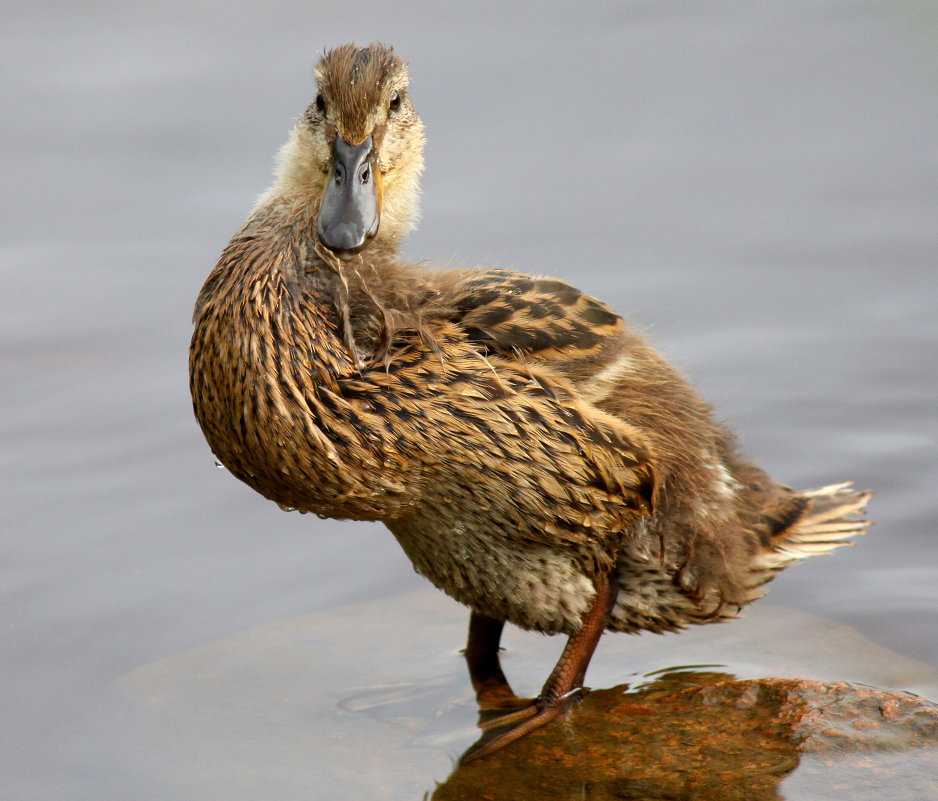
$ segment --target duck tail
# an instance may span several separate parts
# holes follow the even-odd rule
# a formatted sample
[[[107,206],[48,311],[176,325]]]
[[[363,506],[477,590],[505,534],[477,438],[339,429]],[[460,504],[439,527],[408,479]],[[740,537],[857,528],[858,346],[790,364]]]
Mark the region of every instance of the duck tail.
[[[763,552],[760,567],[773,572],[810,556],[829,553],[840,546],[853,545],[852,538],[865,534],[872,522],[864,517],[866,505],[873,496],[872,491],[856,491],[850,481],[805,491],[799,493],[807,503],[804,510],[794,523],[774,536],[770,547]]]

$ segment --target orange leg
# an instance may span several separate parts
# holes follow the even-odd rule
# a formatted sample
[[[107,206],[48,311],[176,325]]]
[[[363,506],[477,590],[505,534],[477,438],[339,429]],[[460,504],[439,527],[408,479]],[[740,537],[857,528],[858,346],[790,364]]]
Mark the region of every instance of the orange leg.
[[[504,621],[494,619],[473,611],[470,618],[468,640],[465,654],[470,676],[480,710],[486,711],[498,709],[515,708],[524,702],[514,694],[500,666],[499,653],[500,638],[504,625]]]
[[[588,665],[607,623],[614,596],[609,576],[595,578],[596,594],[582,620],[580,629],[570,637],[554,669],[548,678],[540,694],[529,707],[500,716],[479,726],[486,730],[512,725],[509,729],[467,752],[462,761],[466,762],[486,756],[551,721],[564,709],[568,699],[582,690],[582,685]],[[502,683],[511,692],[497,663],[497,640],[496,636],[495,666]],[[470,664],[470,670],[477,693],[482,694]],[[502,624],[498,623],[498,635]],[[472,639],[470,625],[470,644]]]

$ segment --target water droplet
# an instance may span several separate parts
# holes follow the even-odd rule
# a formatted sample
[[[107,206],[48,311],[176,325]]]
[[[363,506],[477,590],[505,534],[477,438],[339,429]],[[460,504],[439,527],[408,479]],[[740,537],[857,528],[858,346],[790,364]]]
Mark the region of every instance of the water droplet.
[[[296,508],[285,504],[277,503],[278,507],[283,511],[288,512],[293,512],[298,510]]]
[[[216,458],[214,460],[215,467],[219,469],[225,470],[227,469],[223,463]]]

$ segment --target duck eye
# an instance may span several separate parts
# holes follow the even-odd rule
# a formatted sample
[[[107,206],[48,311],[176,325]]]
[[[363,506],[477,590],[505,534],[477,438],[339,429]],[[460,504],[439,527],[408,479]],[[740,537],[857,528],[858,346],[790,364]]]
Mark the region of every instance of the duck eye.
[[[389,107],[390,111],[394,112],[400,110],[401,100],[399,93],[396,91],[391,94],[389,103]]]
[[[315,104],[316,108],[320,113],[324,112],[325,108],[325,103],[324,98],[322,92],[318,92],[315,98]]]

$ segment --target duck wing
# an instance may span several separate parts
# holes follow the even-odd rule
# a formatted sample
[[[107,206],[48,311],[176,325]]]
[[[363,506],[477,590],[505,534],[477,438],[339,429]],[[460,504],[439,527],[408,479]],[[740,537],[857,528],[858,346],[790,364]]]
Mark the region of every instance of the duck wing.
[[[339,394],[345,403],[367,402],[372,413],[387,424],[372,427],[386,453],[408,460],[398,470],[426,478],[418,494],[438,507],[468,493],[472,506],[514,507],[533,541],[556,544],[625,533],[637,517],[651,513],[655,491],[652,455],[639,431],[581,400],[570,383],[554,373],[493,354],[487,356],[462,337],[454,325],[438,332],[444,358],[437,357],[418,337],[397,352],[388,365],[380,364],[338,381]]]
[[[450,318],[485,355],[498,355],[509,359],[549,363],[551,368],[578,384],[594,375],[619,356],[627,334],[623,319],[604,304],[562,281],[552,278],[538,277],[507,270],[482,269],[444,272],[434,282],[441,302],[450,309]]]

